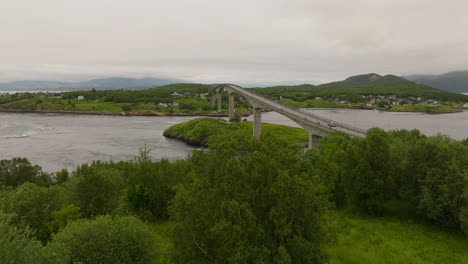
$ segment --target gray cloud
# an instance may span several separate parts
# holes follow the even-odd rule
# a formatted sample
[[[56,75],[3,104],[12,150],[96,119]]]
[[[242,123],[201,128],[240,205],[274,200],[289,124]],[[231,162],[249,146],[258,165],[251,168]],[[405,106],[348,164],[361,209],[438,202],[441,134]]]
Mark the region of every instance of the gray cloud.
[[[79,0],[3,0],[0,9],[0,81],[28,79],[78,80],[116,75],[135,77],[150,76],[178,78],[201,82],[269,83],[278,82],[317,82],[341,79],[353,74],[372,72],[400,74],[417,73],[437,73],[460,69],[468,69],[468,35],[465,28],[468,23],[468,2],[455,0],[440,1],[424,0],[240,0],[233,1],[197,0]]]

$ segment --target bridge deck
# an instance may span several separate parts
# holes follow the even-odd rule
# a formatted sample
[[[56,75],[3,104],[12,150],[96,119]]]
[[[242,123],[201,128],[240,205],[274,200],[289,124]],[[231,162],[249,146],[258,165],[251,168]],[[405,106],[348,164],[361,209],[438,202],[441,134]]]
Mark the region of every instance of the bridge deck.
[[[283,104],[266,98],[258,95],[236,85],[226,84],[228,88],[251,100],[265,108],[275,111],[290,118],[299,123],[301,123],[322,129],[327,130],[332,130],[341,131],[350,135],[358,137],[365,137],[367,131],[363,129],[358,128],[323,117],[322,116],[289,106]],[[327,124],[334,123],[335,127],[330,128]]]

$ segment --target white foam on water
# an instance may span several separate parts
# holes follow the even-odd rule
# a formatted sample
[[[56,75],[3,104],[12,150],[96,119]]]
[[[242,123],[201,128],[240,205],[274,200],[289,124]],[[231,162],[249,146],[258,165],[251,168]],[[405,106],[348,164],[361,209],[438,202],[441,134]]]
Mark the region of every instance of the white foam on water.
[[[12,122],[8,121],[9,122],[0,122],[0,138],[22,138],[29,137],[36,134],[40,133],[40,132],[53,129],[53,127],[48,124],[44,124],[32,123],[28,124],[16,122]]]

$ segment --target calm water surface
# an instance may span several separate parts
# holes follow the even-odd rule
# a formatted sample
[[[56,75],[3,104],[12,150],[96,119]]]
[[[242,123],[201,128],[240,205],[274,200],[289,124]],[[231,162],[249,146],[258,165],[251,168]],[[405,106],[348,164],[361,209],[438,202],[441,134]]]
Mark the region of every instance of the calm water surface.
[[[163,131],[171,125],[196,118],[197,117],[136,117],[35,114],[0,113],[0,160],[15,157],[26,157],[32,162],[41,166],[47,171],[56,171],[64,168],[73,169],[80,164],[95,160],[127,160],[132,159],[138,154],[138,149],[146,144],[151,150],[151,158],[157,160],[165,157],[171,160],[186,158],[195,148],[173,139],[169,139],[162,136]],[[408,129],[417,128],[429,135],[440,133],[446,134],[457,139],[468,138],[468,111],[459,113],[434,115],[433,114],[384,112],[371,110],[327,109],[309,109],[307,110],[328,118],[363,128],[379,126],[387,130],[404,128]],[[266,122],[294,126],[298,126],[294,122],[274,112],[262,113],[262,121]]]
[[[375,110],[338,109],[337,109],[304,109],[327,118],[361,128],[367,129],[374,127],[380,127],[386,130],[401,129],[413,129],[415,128],[428,135],[434,135],[438,133],[445,134],[455,139],[463,139],[468,137],[468,111],[448,114],[433,114],[406,112],[387,112]],[[262,113],[262,122],[281,124],[298,127],[298,125],[289,119],[275,112]],[[252,120],[252,116],[247,119]]]

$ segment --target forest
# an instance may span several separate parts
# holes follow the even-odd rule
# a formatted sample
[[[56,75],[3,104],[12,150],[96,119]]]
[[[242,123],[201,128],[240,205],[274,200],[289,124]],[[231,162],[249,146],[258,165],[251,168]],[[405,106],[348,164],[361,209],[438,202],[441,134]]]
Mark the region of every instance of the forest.
[[[150,149],[141,148],[134,160],[115,162],[95,162],[81,165],[73,171],[46,172],[22,157],[0,162],[0,263],[261,263],[467,263],[468,257],[468,140],[456,141],[442,135],[426,136],[415,130],[402,130],[387,132],[374,127],[363,140],[336,133],[323,138],[319,148],[307,151],[272,132],[265,132],[260,140],[254,139],[249,130],[214,134],[209,137],[206,148],[195,152],[184,161],[149,160]]]

